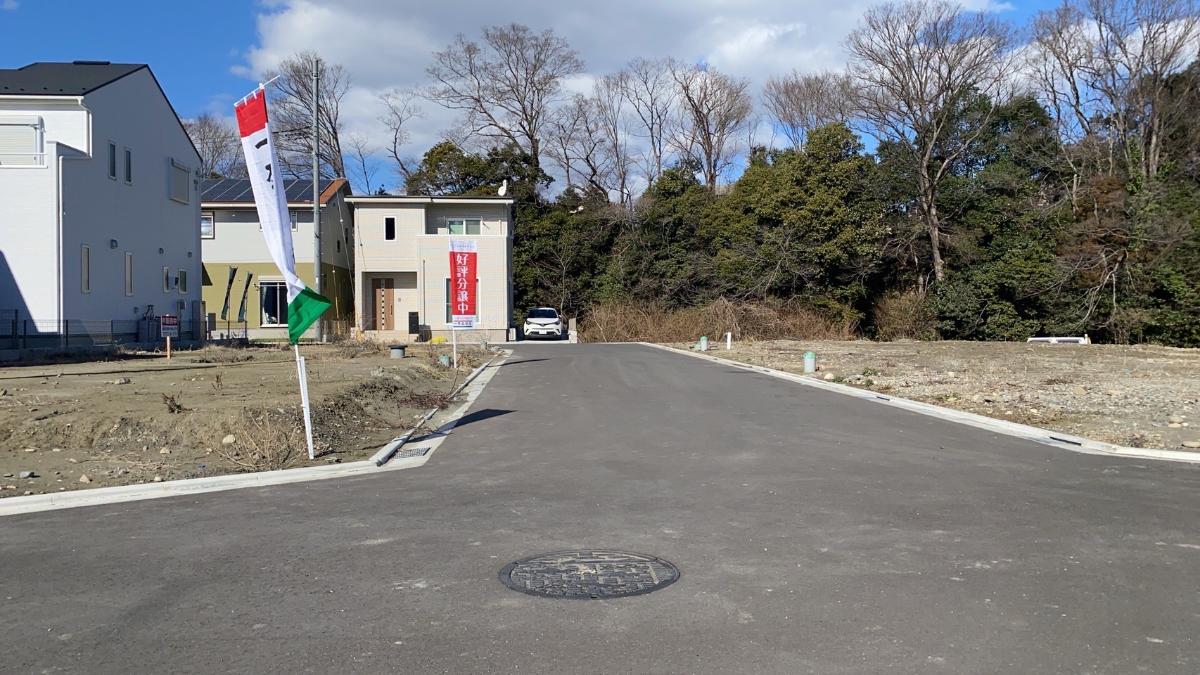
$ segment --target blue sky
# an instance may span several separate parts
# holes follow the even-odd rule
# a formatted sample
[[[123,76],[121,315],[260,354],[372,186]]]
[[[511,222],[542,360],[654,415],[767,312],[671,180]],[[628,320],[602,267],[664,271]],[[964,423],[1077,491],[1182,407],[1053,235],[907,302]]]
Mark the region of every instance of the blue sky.
[[[566,82],[568,91],[588,92],[596,77],[620,69],[631,57],[671,57],[707,63],[723,71],[750,79],[755,92],[771,74],[839,68],[845,63],[841,43],[873,0],[617,0],[595,3],[508,0],[504,3],[464,0],[436,3],[388,0],[211,0],[191,3],[174,0],[0,0],[0,67],[14,68],[36,61],[102,60],[149,63],[179,114],[187,119],[208,111],[231,116],[232,102],[252,89],[260,75],[294,52],[316,48],[328,62],[344,65],[353,82],[342,108],[346,130],[381,147],[385,141],[378,95],[393,89],[411,90],[426,85],[425,69],[433,52],[448,45],[459,31],[477,38],[480,27],[516,21],[537,29],[552,28],[575,48],[586,63],[585,71]],[[458,122],[454,114],[422,101],[422,115],[412,123],[407,153],[417,158]],[[1049,0],[964,0],[969,7],[993,11],[1013,23],[1022,24],[1036,11],[1055,5]],[[378,183],[394,183],[390,165],[380,157]]]
[[[179,113],[186,117],[194,116],[219,99],[253,86],[249,80],[232,74],[230,68],[245,61],[244,53],[256,41],[256,16],[264,9],[257,3],[233,0],[207,0],[203,2],[153,1],[124,2],[64,0],[19,0],[15,9],[0,10],[0,67],[13,68],[37,61],[106,60],[116,62],[149,63]]]

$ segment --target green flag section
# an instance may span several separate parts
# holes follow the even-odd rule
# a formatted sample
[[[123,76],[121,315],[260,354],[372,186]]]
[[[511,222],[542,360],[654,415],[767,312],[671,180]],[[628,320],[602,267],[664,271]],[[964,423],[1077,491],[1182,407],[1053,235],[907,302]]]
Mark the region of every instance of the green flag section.
[[[288,305],[288,328],[289,340],[291,344],[296,344],[301,336],[332,304],[328,299],[305,287],[300,292]]]

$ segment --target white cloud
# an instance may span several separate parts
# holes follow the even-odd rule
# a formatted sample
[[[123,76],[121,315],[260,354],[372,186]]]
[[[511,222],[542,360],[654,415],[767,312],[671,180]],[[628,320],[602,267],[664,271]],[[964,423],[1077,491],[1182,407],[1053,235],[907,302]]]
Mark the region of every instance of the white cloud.
[[[18,8],[20,3],[16,0],[2,0],[0,3],[0,10],[7,11],[14,11]]]
[[[253,81],[294,52],[314,48],[329,62],[344,65],[354,81],[343,112],[349,131],[384,140],[377,95],[392,88],[413,89],[428,85],[425,73],[432,53],[447,46],[459,32],[475,40],[483,26],[517,22],[538,30],[550,28],[573,45],[585,62],[587,70],[564,83],[567,92],[589,92],[596,78],[619,69],[633,57],[674,57],[685,61],[698,62],[750,79],[755,93],[768,76],[793,70],[808,72],[841,67],[846,57],[841,43],[873,0],[847,0],[835,4],[824,0],[615,0],[585,3],[547,3],[543,1],[396,3],[392,0],[278,0],[267,5],[257,20],[258,42],[245,52],[245,64],[233,71]],[[434,104],[422,101],[423,117],[413,123],[410,151],[417,156],[455,124],[456,116]],[[1004,9],[997,0],[972,0],[966,5],[989,10]]]

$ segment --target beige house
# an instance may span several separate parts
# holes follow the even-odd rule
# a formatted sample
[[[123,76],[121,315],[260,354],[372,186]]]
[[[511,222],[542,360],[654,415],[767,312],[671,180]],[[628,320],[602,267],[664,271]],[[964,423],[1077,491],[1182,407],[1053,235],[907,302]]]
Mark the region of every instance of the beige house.
[[[381,340],[414,340],[450,336],[450,285],[449,238],[475,239],[478,248],[477,317],[475,330],[459,330],[459,340],[504,341],[508,336],[513,312],[511,200],[506,197],[353,196],[346,199],[352,205],[354,228],[354,296],[357,313],[357,328],[368,337]]]

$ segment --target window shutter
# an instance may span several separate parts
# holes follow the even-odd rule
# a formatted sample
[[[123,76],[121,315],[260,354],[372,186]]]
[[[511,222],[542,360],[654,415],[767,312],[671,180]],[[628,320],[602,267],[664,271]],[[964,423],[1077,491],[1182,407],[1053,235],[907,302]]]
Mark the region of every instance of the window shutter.
[[[186,204],[190,202],[190,188],[191,176],[190,171],[187,167],[183,166],[172,160],[170,168],[170,199]]]
[[[42,164],[38,155],[41,151],[39,140],[39,134],[40,118],[36,117],[21,116],[0,118],[0,165],[15,166],[33,166]]]

